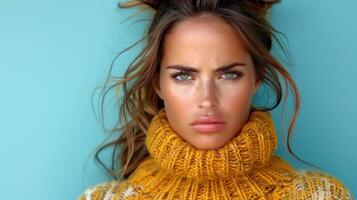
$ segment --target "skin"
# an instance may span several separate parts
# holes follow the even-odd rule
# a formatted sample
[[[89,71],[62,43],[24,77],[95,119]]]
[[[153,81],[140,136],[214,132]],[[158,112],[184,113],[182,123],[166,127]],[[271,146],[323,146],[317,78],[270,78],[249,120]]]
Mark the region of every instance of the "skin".
[[[245,46],[238,32],[228,23],[224,20],[216,16],[208,14],[204,14],[199,16],[189,18],[174,25],[168,34],[166,34],[163,43],[163,55],[160,68],[159,84],[153,87],[157,94],[164,102],[166,114],[169,122],[173,129],[182,139],[198,149],[208,150],[221,148],[240,133],[241,129],[248,119],[250,112],[252,98],[260,86],[260,81],[256,80],[256,76],[252,59]],[[225,122],[225,128],[221,131],[209,134],[200,132],[193,129],[190,123],[202,115],[217,116]],[[199,71],[193,72],[177,69],[167,69],[167,66],[180,65],[188,66]],[[239,65],[227,70],[215,72],[216,69],[233,63],[242,63],[245,65]]]

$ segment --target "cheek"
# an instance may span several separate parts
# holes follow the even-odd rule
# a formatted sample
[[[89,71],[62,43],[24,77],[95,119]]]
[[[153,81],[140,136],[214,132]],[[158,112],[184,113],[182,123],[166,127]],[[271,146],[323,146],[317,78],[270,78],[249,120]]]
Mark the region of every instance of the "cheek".
[[[192,88],[192,87],[188,86],[184,86],[176,83],[168,78],[162,80],[161,85],[161,87],[164,100],[166,107],[169,107],[169,109],[183,112],[183,111],[187,110],[188,106],[191,105],[189,102],[192,102],[192,97],[193,99],[195,93]]]
[[[162,82],[162,92],[164,99],[165,108],[168,119],[172,127],[178,134],[185,133],[189,133],[189,130],[186,125],[188,123],[187,120],[191,118],[189,110],[192,110],[192,94],[194,93],[191,88],[190,92],[188,87],[184,87],[175,83],[171,80],[166,80]]]
[[[238,110],[243,110],[248,107],[250,106],[250,104],[254,87],[246,81],[245,83],[241,82],[242,83],[235,84],[230,87],[226,87],[222,88],[220,99],[221,106],[225,108],[225,110],[232,110],[232,112],[236,112]]]

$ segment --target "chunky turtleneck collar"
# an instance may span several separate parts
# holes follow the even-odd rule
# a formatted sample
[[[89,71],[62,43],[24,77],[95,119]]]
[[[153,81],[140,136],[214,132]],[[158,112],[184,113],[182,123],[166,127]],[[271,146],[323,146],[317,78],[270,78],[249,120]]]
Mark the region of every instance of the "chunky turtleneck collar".
[[[315,172],[297,172],[287,163],[278,156],[273,154],[277,142],[274,124],[269,113],[262,111],[252,111],[248,120],[236,137],[219,149],[213,150],[198,150],[186,142],[173,131],[167,120],[164,109],[160,111],[152,120],[147,133],[146,144],[150,155],[144,159],[127,179],[119,182],[115,181],[101,185],[87,191],[79,200],[107,200],[111,199],[130,200],[178,200],[184,199],[191,200],[202,199],[220,200],[225,199],[248,200],[292,200],[329,199],[353,200],[352,196],[341,182],[328,175]]]
[[[239,133],[231,140],[221,148],[213,150],[201,150],[196,148],[185,141],[173,130],[169,123],[164,109],[161,109],[158,114],[152,120],[147,135],[146,142],[147,148],[152,157],[157,161],[158,165],[178,176],[185,177],[200,181],[211,180],[218,178],[225,178],[242,175],[254,169],[260,168],[266,165],[269,161],[277,143],[276,133],[273,120],[268,112],[252,110],[248,120],[244,125]]]
[[[268,112],[255,110],[251,110],[249,117],[238,134],[221,148],[213,150],[201,150],[196,148],[185,141],[174,131],[169,123],[164,109],[161,109],[154,117],[149,125],[145,142],[149,153],[149,156],[143,160],[129,178],[123,182],[114,190],[121,191],[125,189],[127,191],[120,193],[125,196],[129,191],[136,195],[134,199],[159,199],[157,200],[189,199],[258,199],[262,197],[273,197],[282,195],[282,189],[288,186],[296,175],[293,169],[279,157],[273,154],[277,144],[277,140],[275,128],[272,118]],[[273,191],[278,191],[274,194],[273,195]]]

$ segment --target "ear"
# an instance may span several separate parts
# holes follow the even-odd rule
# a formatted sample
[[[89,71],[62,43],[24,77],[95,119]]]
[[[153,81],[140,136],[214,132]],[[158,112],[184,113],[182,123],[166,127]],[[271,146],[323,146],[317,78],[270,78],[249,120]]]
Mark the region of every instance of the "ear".
[[[261,80],[259,79],[257,79],[255,83],[254,94],[256,94],[256,93],[259,88],[261,84]]]
[[[153,77],[152,86],[153,87],[156,94],[162,99],[163,99],[162,96],[160,85],[159,77],[156,75]]]

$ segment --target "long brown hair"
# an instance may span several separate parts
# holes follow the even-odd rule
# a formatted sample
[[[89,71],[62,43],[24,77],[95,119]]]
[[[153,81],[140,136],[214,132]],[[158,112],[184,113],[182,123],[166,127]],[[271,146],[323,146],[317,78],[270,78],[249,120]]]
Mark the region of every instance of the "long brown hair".
[[[149,0],[140,0],[118,3],[119,8],[127,8],[135,6],[140,6],[154,11],[154,16],[147,31],[142,39],[122,51],[115,59],[125,52],[139,43],[144,42],[143,48],[130,64],[122,78],[111,77],[112,65],[102,90],[101,97],[101,113],[103,113],[103,107],[106,96],[111,89],[115,89],[116,97],[120,101],[119,119],[114,128],[109,133],[117,138],[101,145],[95,154],[95,158],[108,172],[115,179],[126,179],[131,174],[148,154],[145,144],[146,132],[152,118],[164,106],[163,102],[155,93],[153,85],[158,84],[163,39],[165,35],[175,23],[205,13],[209,13],[222,18],[229,22],[241,35],[252,57],[257,77],[265,84],[273,90],[276,97],[273,105],[266,107],[253,107],[258,110],[269,111],[274,109],[280,104],[284,94],[283,111],[284,111],[289,86],[294,96],[294,113],[289,125],[287,140],[287,148],[290,154],[303,163],[317,167],[299,158],[291,149],[291,138],[296,119],[300,108],[300,97],[298,89],[290,74],[278,60],[271,53],[273,38],[286,53],[287,51],[276,35],[279,31],[274,28],[265,17],[273,4],[280,0]],[[113,147],[110,168],[100,159],[99,153],[109,147]],[[279,77],[283,80],[286,87],[284,93]],[[110,82],[114,84],[107,87]],[[121,100],[120,95],[124,95]]]

